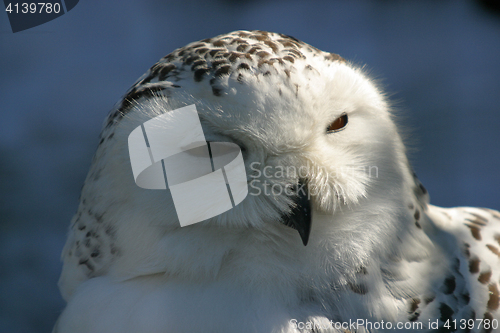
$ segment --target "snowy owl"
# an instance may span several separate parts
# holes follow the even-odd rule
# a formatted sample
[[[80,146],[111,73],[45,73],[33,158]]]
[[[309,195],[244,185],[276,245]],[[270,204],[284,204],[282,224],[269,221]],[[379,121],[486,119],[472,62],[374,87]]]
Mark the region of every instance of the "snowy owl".
[[[156,332],[169,333],[402,332],[500,332],[499,288],[500,278],[500,212],[482,208],[441,208],[430,205],[428,193],[413,172],[386,96],[362,70],[336,54],[324,52],[287,35],[258,31],[238,31],[188,44],[158,61],[126,94],[107,118],[62,255],[64,263],[59,285],[67,306],[53,329],[58,333],[139,333]],[[151,119],[194,103],[206,142],[230,142],[241,148],[249,193],[245,199],[230,210],[195,224],[180,227],[170,190],[154,190],[138,187],[133,178],[127,140],[132,131]]]

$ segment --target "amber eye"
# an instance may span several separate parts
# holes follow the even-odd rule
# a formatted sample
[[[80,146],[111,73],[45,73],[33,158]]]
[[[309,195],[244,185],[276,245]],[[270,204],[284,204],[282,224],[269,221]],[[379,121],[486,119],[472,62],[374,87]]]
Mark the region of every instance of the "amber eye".
[[[342,115],[333,121],[327,128],[327,133],[337,132],[338,131],[342,129],[346,126],[348,122],[348,118],[347,114],[342,114]]]

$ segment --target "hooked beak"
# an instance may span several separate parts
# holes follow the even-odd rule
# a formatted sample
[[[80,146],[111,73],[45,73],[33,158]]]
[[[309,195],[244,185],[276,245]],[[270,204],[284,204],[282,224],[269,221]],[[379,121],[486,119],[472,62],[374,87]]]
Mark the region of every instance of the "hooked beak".
[[[295,205],[289,214],[282,217],[282,223],[292,228],[297,230],[305,247],[307,245],[310,233],[312,221],[312,213],[311,204],[309,198],[309,194],[306,181],[304,179],[300,179],[298,185],[296,189],[296,194],[294,200]]]

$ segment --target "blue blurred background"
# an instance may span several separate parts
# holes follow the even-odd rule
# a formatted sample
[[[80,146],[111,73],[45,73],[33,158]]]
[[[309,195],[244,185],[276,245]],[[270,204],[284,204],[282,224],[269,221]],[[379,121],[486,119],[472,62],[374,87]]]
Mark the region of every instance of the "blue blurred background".
[[[68,224],[77,207],[79,193],[98,142],[97,137],[106,114],[138,77],[159,59],[173,50],[190,42],[238,29],[261,29],[289,34],[326,51],[334,52],[367,67],[372,76],[379,78],[399,110],[400,122],[406,127],[411,159],[417,173],[430,192],[432,203],[443,206],[471,205],[500,209],[500,16],[497,9],[485,5],[488,1],[390,1],[211,1],[81,1],[72,11],[55,20],[23,32],[12,34],[5,11],[0,16],[0,332],[49,332],[64,305],[56,286],[61,267],[59,258]]]

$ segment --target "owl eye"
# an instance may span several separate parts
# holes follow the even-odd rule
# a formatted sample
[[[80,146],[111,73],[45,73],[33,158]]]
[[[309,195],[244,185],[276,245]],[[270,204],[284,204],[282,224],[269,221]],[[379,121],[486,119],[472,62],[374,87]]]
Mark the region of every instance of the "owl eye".
[[[348,122],[348,117],[345,113],[343,114],[332,122],[327,128],[327,133],[331,133],[336,132],[342,129],[346,126]]]

